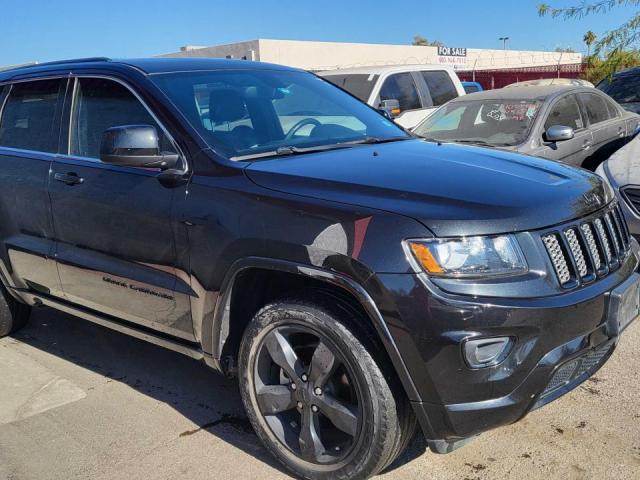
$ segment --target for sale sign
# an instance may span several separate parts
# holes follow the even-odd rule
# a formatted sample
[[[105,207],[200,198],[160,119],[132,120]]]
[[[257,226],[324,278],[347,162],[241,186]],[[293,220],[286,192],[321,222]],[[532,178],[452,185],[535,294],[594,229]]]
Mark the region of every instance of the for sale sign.
[[[438,56],[463,57],[467,57],[467,48],[449,47],[442,46],[438,46]]]
[[[450,47],[440,46],[436,48],[438,48],[438,62],[439,64],[452,66],[455,69],[464,69],[466,65],[467,61],[467,48]]]

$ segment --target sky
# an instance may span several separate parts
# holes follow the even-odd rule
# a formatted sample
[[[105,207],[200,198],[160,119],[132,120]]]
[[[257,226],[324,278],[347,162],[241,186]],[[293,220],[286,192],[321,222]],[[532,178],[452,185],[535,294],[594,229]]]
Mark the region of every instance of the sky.
[[[115,58],[146,57],[179,50],[182,45],[214,45],[261,38],[376,43],[410,44],[414,35],[421,35],[431,40],[438,40],[451,47],[483,48],[502,48],[498,37],[509,36],[508,48],[523,50],[552,50],[559,47],[585,52],[582,36],[589,29],[599,35],[623,23],[634,11],[633,7],[620,7],[605,15],[593,16],[578,20],[539,18],[536,7],[542,0],[480,1],[384,0],[316,0],[182,0],[101,0],[4,0],[0,20],[0,66],[91,56],[106,56]],[[580,4],[582,0],[544,0],[555,7]]]

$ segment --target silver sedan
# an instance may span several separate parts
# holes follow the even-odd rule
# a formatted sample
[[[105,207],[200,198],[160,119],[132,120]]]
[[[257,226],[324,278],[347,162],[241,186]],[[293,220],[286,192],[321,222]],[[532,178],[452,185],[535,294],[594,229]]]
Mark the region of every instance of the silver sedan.
[[[640,116],[625,110],[607,95],[593,88],[561,85],[516,87],[474,93],[450,101],[412,130],[418,135],[434,141],[466,143],[516,151],[594,170],[604,160],[635,136],[640,126]]]

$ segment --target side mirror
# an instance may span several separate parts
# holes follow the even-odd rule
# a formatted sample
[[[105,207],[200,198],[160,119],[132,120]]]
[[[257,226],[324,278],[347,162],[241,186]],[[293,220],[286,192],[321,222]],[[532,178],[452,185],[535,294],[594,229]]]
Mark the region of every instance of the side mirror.
[[[556,142],[568,140],[574,138],[574,132],[573,128],[566,126],[557,125],[553,125],[547,129],[545,133],[545,137],[546,141],[551,142]]]
[[[159,138],[156,128],[150,125],[127,125],[109,128],[103,133],[100,152],[100,159],[104,163],[113,165],[135,167],[169,169],[175,167],[179,158],[178,154],[161,152]]]
[[[400,115],[401,111],[398,99],[388,99],[386,100],[382,100],[379,107],[380,110],[386,112],[388,117],[392,118],[392,119]]]

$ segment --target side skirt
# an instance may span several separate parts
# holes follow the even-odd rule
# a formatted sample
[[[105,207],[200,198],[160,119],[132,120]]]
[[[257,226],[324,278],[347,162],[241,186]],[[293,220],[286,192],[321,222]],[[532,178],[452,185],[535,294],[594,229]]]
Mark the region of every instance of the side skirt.
[[[34,306],[46,306],[65,313],[75,316],[110,329],[182,354],[197,360],[202,361],[215,370],[221,371],[219,361],[202,351],[199,345],[187,342],[132,325],[111,317],[107,317],[96,312],[41,294],[36,294],[31,291],[22,289],[13,289],[28,303]]]

